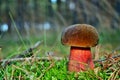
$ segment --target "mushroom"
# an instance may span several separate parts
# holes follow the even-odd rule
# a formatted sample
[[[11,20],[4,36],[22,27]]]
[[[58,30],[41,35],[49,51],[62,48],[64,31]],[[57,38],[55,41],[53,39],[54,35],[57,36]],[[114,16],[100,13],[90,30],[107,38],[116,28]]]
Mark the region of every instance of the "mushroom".
[[[70,51],[70,53],[68,65],[68,70],[74,72],[84,71],[90,69],[94,69],[94,64],[92,58],[91,49],[89,48],[96,46],[98,43],[99,39],[97,30],[92,26],[87,24],[74,24],[76,25],[72,25],[68,27],[62,32],[61,42],[64,46],[65,45],[71,46]]]

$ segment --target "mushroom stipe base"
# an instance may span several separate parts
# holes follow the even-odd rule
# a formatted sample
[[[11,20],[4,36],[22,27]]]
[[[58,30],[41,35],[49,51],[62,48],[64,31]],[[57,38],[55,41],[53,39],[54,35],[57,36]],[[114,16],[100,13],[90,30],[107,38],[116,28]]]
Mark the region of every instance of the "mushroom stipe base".
[[[92,56],[90,48],[86,48],[78,47],[71,46],[70,53],[69,61],[68,66],[68,70],[71,71],[75,72],[84,71],[90,69],[94,69],[94,64],[92,58]]]

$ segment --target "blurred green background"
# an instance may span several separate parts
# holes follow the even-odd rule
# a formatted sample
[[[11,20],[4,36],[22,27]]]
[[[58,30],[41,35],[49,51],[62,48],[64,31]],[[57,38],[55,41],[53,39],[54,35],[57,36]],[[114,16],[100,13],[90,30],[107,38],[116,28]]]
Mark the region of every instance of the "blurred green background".
[[[63,46],[60,41],[61,39],[61,34],[62,30],[70,25],[75,24],[88,24],[92,25],[98,30],[99,34],[100,41],[99,42],[100,49],[100,53],[106,52],[110,53],[115,50],[119,52],[120,46],[120,35],[119,37],[120,31],[120,0],[0,0],[0,47],[1,49],[0,54],[0,58],[9,58],[22,52],[33,45],[38,41],[43,41],[43,42],[39,48],[40,51],[35,55],[40,56],[46,56],[46,53],[50,53],[57,56],[68,56],[69,54],[69,47],[67,46]],[[94,52],[94,47],[93,50]]]

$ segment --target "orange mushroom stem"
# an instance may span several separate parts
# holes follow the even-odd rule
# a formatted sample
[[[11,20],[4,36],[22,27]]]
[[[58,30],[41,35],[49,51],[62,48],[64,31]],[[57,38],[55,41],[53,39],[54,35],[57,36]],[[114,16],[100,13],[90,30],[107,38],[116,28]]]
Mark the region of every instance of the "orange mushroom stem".
[[[94,69],[94,64],[92,58],[92,56],[90,48],[75,47],[73,47],[72,45],[71,47],[69,59],[68,68],[69,71],[73,71],[78,72],[82,70],[83,71],[90,69]]]

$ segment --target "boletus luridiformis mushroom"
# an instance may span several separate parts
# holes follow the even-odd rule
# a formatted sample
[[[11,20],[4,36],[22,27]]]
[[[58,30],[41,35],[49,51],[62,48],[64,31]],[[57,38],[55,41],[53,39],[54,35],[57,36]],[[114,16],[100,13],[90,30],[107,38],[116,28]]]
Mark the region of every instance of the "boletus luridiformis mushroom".
[[[94,69],[94,64],[92,58],[91,49],[89,48],[96,46],[98,43],[99,39],[97,30],[92,26],[87,24],[74,24],[76,25],[72,25],[66,28],[62,33],[61,41],[63,45],[66,45],[71,46],[70,51],[70,53],[68,65],[68,70],[74,72],[84,71],[90,69]]]

